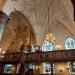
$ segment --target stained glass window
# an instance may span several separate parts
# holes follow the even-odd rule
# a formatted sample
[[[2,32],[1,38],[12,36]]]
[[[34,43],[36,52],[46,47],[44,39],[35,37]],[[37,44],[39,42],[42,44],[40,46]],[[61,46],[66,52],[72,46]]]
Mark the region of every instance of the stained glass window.
[[[72,37],[68,37],[65,42],[65,49],[75,49],[75,39],[71,38]],[[70,62],[66,63],[68,64],[68,69],[70,74],[75,74],[75,62]]]
[[[68,66],[67,67],[69,71],[69,73],[75,75],[75,62],[68,62]]]
[[[65,42],[65,48],[68,49],[75,49],[75,40],[73,38],[69,37],[68,37]]]
[[[9,64],[5,64],[4,69],[4,73],[12,73],[13,71],[13,65]]]
[[[53,46],[51,42],[47,41],[45,41],[42,46],[42,50],[45,51],[52,51],[53,50]]]
[[[48,62],[44,62],[42,63],[43,67],[43,73],[46,74],[51,74],[51,64]],[[53,73],[55,73],[54,64],[53,65]]]

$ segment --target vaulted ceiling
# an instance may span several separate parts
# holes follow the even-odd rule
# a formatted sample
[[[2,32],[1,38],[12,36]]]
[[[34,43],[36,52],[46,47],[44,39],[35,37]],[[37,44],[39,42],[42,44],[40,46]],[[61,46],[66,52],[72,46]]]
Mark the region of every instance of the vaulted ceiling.
[[[47,10],[48,6],[47,2],[49,1],[50,16],[50,22],[53,18],[54,19],[58,20],[59,19],[62,24],[62,21],[64,24],[63,20],[64,21],[65,16],[66,18],[66,19],[69,24],[64,23],[66,24],[63,25],[65,26],[69,29],[72,33],[73,35],[75,32],[74,33],[73,29],[69,28],[72,26],[70,26],[69,25],[73,25],[72,28],[75,28],[73,24],[74,24],[73,19],[73,11],[69,11],[72,10],[73,10],[71,0],[12,0],[7,0],[6,4],[4,5],[3,10],[5,13],[9,15],[12,11],[17,10],[18,10],[24,14],[25,14],[25,15],[29,20],[31,24],[34,29],[35,32],[36,28],[36,26],[38,30],[39,29],[42,27],[43,27],[42,30],[43,28],[42,33],[44,29],[44,28],[47,24],[47,22],[48,16],[47,18],[48,14],[48,8]],[[35,10],[36,12],[36,17],[37,25],[35,23]],[[35,5],[35,1],[36,1],[36,7]],[[36,33],[38,33],[38,31],[37,29]],[[67,26],[65,25],[68,25],[68,26]]]
[[[75,0],[71,0],[74,8],[74,21],[75,19]]]
[[[41,44],[44,39],[46,34],[47,34],[49,30],[50,28],[52,32],[53,31],[53,34],[57,36],[57,34],[58,33],[54,32],[55,28],[54,30],[55,27],[54,27],[57,21],[59,23],[64,27],[73,35],[75,36],[75,30],[74,15],[74,10],[73,5],[71,1],[72,0],[0,0],[2,3],[0,4],[4,6],[1,7],[1,10],[7,14],[9,17],[11,13],[15,11],[18,11],[24,15],[29,20],[30,24],[32,27],[35,34],[37,44]],[[49,5],[49,12],[48,10],[48,3]],[[49,25],[48,22],[48,18],[49,20]],[[49,16],[48,14],[49,13]],[[57,26],[58,28],[58,25]]]

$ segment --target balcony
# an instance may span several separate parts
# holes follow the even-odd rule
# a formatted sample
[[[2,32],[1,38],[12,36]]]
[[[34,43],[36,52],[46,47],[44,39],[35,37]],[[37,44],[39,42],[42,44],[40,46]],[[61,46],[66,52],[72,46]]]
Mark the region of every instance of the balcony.
[[[53,62],[62,61],[75,61],[75,50],[61,50],[59,51],[54,51],[42,52],[28,53],[19,52],[13,53],[7,53],[3,55],[0,54],[0,56],[4,56],[5,57],[0,57],[0,62],[22,62],[20,61],[27,62],[38,62],[49,61]]]

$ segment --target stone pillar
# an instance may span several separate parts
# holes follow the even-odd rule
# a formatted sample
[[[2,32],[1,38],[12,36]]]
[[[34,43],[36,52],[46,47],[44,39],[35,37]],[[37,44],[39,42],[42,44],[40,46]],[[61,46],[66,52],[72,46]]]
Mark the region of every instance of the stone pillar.
[[[25,63],[23,62],[21,62],[20,69],[20,75],[25,75]]]
[[[4,49],[5,44],[5,40],[4,43],[3,45],[2,43],[3,36],[4,30],[4,29],[9,20],[8,16],[4,13],[5,12],[0,11],[0,48],[6,52],[5,50],[7,49]],[[5,36],[5,38],[4,41],[6,38]]]
[[[51,75],[54,75],[53,71],[54,73],[53,67],[53,63],[54,62],[50,61],[51,67]]]

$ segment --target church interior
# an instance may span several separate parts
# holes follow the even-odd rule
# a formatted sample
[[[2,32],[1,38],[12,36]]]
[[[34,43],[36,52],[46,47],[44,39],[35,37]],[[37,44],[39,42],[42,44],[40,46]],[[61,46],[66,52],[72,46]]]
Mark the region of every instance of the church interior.
[[[0,0],[0,75],[75,75],[75,0]]]

